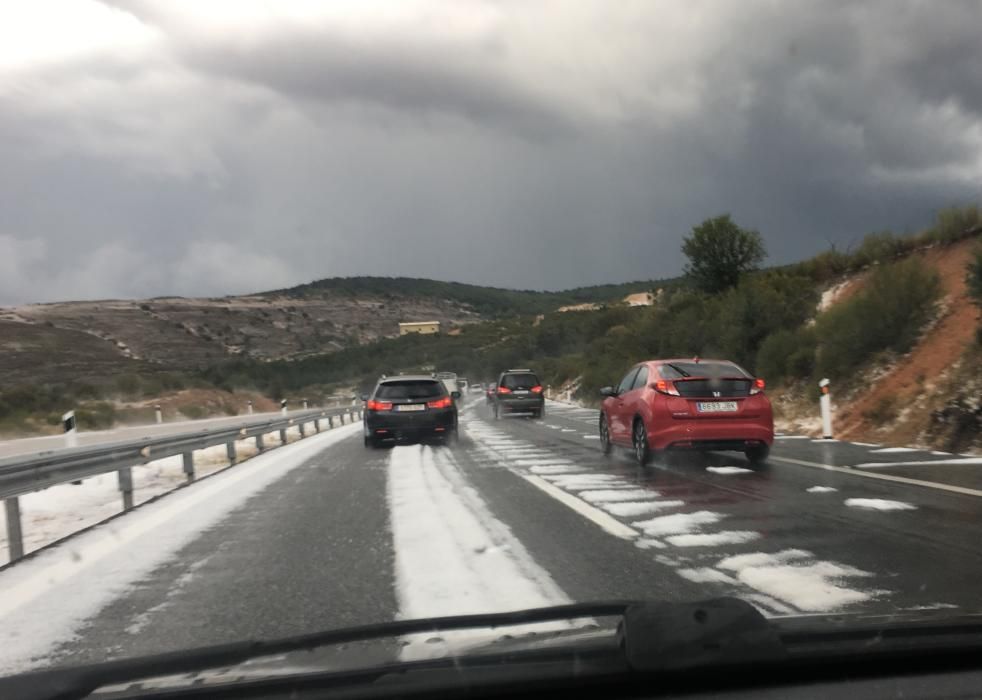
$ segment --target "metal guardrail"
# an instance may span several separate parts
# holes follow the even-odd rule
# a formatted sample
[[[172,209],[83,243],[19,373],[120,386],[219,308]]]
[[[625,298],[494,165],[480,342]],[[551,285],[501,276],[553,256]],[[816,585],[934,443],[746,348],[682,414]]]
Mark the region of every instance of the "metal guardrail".
[[[124,512],[133,508],[132,467],[176,455],[183,455],[183,466],[187,483],[195,479],[193,451],[225,443],[230,464],[237,463],[236,440],[255,439],[259,453],[266,451],[264,435],[279,431],[282,444],[286,442],[286,430],[298,426],[302,438],[306,436],[306,425],[312,424],[316,433],[324,420],[333,428],[336,418],[341,425],[347,415],[350,423],[361,417],[361,406],[343,407],[305,410],[272,419],[244,421],[238,424],[182,432],[163,436],[138,438],[87,446],[54,450],[0,459],[0,496],[5,502],[9,557],[11,563],[24,555],[19,496],[54,486],[113,471],[117,471]]]

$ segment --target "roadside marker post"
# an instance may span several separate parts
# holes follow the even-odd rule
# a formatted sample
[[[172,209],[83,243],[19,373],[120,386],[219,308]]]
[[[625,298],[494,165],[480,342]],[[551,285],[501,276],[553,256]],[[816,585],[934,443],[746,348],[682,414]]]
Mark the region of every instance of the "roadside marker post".
[[[162,415],[162,410],[160,405],[155,405],[155,413],[156,423],[160,424],[163,422]]]
[[[281,411],[281,415],[286,416],[287,414],[287,401],[286,399],[282,399],[280,403]]]
[[[247,411],[249,415],[253,414],[253,403],[251,400],[247,400]]]
[[[833,439],[832,426],[830,387],[830,379],[824,378],[818,383],[821,390],[820,405],[820,409],[822,422],[823,436],[824,439]]]
[[[308,408],[308,401],[307,399],[303,399],[302,404],[304,410],[307,410]]]
[[[62,419],[63,428],[66,440],[65,446],[72,449],[78,445],[77,438],[77,423],[75,413],[73,410],[63,414]]]

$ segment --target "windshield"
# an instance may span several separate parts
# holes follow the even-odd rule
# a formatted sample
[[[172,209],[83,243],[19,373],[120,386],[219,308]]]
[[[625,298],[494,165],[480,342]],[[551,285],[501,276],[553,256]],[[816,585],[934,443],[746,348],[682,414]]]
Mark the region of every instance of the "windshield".
[[[955,618],[982,612],[982,212],[982,2],[768,1],[234,0],[25,0],[0,7],[0,676],[362,625],[603,601],[740,599],[771,620],[859,625],[866,616]],[[541,628],[418,631],[308,655],[301,665],[339,669],[591,639],[589,620],[561,618]],[[300,668],[275,657],[247,669]]]
[[[539,385],[539,381],[535,374],[524,373],[522,374],[513,374],[505,375],[501,381],[500,386],[511,389],[530,389],[535,386]]]
[[[446,393],[442,384],[436,381],[424,380],[420,381],[408,381],[390,382],[379,385],[375,394],[375,398],[380,399],[427,399],[442,396]]]

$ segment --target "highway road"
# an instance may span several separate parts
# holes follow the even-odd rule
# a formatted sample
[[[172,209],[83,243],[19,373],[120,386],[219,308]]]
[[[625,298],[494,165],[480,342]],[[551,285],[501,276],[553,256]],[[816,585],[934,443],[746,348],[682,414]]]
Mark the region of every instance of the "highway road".
[[[208,429],[220,427],[224,425],[235,425],[252,421],[259,422],[277,417],[281,414],[278,411],[205,419],[167,422],[163,423],[120,427],[109,430],[95,431],[80,431],[76,433],[76,441],[79,446],[121,441],[145,437],[158,437],[199,429]],[[64,434],[7,440],[0,442],[0,458],[22,455],[66,448],[66,438]]]
[[[625,452],[603,457],[596,437],[596,411],[552,403],[541,422],[520,417],[493,420],[481,402],[462,411],[460,442],[450,447],[410,445],[367,451],[357,425],[338,428],[248,461],[0,571],[0,673],[53,664],[74,664],[251,638],[265,638],[395,618],[519,608],[573,601],[619,598],[690,600],[730,594],[744,598],[768,615],[980,609],[982,485],[982,459],[789,436],[779,437],[767,466],[751,471],[741,455],[722,453],[639,469]]]

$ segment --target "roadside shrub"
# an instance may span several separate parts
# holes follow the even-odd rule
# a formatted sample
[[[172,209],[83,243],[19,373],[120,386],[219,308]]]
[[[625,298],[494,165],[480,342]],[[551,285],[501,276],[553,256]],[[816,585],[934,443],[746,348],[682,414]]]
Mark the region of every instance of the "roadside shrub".
[[[972,259],[967,266],[966,281],[969,295],[977,306],[982,307],[982,243],[974,251]]]
[[[815,363],[816,341],[814,331],[810,328],[800,328],[794,331],[785,329],[777,331],[766,338],[761,345],[756,358],[756,373],[772,384],[780,385],[790,380],[807,378],[812,375]]]
[[[982,216],[977,205],[972,205],[964,207],[949,207],[938,212],[932,234],[930,238],[941,243],[952,243],[963,239],[972,231],[977,229],[982,223]]]
[[[83,407],[76,409],[76,418],[79,429],[88,430],[108,429],[114,425],[116,417],[116,409],[112,403],[102,401],[98,402],[88,403]]]
[[[906,352],[912,346],[920,331],[933,314],[936,302],[940,294],[940,280],[937,273],[915,257],[876,269],[864,289],[852,299],[837,305],[818,318],[816,325],[816,332],[819,343],[817,366],[819,374],[835,378],[847,376],[878,353],[885,351]]]
[[[189,405],[181,408],[179,412],[189,419],[194,420],[200,419],[205,417],[207,412],[203,407],[195,405]]]
[[[909,238],[901,238],[888,231],[873,233],[866,235],[859,247],[852,256],[851,267],[856,268],[861,268],[875,263],[892,261],[908,252],[913,246],[913,240]]]
[[[899,412],[896,396],[883,396],[872,407],[864,411],[862,416],[876,426],[881,426],[894,420],[897,416]]]
[[[141,381],[140,376],[130,373],[118,376],[115,380],[114,385],[119,394],[125,397],[136,397],[140,395]]]

